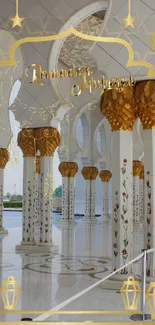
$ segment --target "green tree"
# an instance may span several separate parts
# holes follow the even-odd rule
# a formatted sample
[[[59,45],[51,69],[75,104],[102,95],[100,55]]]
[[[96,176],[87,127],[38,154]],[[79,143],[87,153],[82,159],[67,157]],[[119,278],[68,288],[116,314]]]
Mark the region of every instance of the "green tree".
[[[62,197],[62,186],[60,186],[56,188],[53,195],[55,197]]]

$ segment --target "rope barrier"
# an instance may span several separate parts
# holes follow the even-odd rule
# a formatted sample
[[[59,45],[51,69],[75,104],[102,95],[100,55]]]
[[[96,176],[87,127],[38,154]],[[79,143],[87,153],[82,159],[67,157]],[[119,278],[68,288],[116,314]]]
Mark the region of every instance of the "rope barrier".
[[[61,303],[55,307],[52,308],[51,311],[57,311],[63,308],[74,301],[90,291],[99,285],[113,276],[118,273],[123,269],[142,258],[144,256],[144,252],[143,252],[135,258],[130,261],[126,264],[121,267],[115,271],[111,273],[102,279],[98,281],[94,284],[85,289],[78,293]],[[34,321],[42,321],[49,317],[48,316],[48,313],[47,315],[43,314],[45,315],[42,315],[33,320]],[[147,249],[147,254],[151,254],[150,253],[155,251],[155,248],[153,248],[148,250]]]

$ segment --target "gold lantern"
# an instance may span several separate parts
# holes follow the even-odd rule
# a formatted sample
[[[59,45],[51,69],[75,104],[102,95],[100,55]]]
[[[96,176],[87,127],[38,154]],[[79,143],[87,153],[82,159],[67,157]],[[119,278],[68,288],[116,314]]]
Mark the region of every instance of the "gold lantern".
[[[7,278],[9,279],[3,281],[2,286],[0,289],[0,294],[4,304],[4,309],[16,309],[18,304],[19,298],[21,293],[21,289],[18,284],[18,281],[15,280],[14,277],[11,276]]]
[[[151,319],[155,319],[155,282],[150,282],[150,284],[147,290],[146,295],[146,299],[151,315]]]
[[[138,281],[136,281],[133,277],[129,277],[127,281],[124,281],[123,285],[120,291],[121,293],[122,298],[124,303],[125,310],[137,310],[142,290],[140,286]]]

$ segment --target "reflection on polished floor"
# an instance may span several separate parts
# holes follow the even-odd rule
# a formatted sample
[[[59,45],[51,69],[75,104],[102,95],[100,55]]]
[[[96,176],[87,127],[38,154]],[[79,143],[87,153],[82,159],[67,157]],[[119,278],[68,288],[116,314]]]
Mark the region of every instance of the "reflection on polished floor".
[[[112,248],[111,245],[111,221],[102,224],[98,219],[95,224],[87,224],[82,220],[78,221],[77,225],[71,226],[67,226],[53,225],[53,241],[58,247],[58,252],[54,253],[33,253],[27,252],[19,254],[15,253],[15,245],[19,243],[21,238],[21,228],[13,228],[9,230],[9,235],[0,239],[0,244],[1,268],[0,272],[1,282],[9,276],[13,276],[17,280],[22,289],[22,292],[18,307],[19,310],[48,310],[60,304],[105,276],[111,271],[111,261],[110,261]],[[104,290],[100,285],[86,294],[61,309],[64,310],[123,310],[123,303],[120,294],[113,290]],[[43,315],[43,319],[38,315],[28,315],[34,319],[50,321],[91,321],[95,320],[99,321],[108,320],[122,320],[122,316],[81,315],[57,315],[51,316]],[[19,321],[23,315],[0,315],[0,321]],[[3,304],[0,300],[0,307],[3,311]],[[129,320],[129,316],[124,316],[124,320]]]

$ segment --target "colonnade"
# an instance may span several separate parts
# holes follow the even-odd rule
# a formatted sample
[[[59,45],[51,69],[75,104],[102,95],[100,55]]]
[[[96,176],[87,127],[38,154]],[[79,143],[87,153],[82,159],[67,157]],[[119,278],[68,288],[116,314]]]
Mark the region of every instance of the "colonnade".
[[[109,181],[112,175],[113,190],[112,201],[113,208],[112,225],[113,248],[112,257],[112,268],[114,270],[124,265],[132,259],[133,255],[133,239],[134,227],[143,223],[144,229],[144,248],[150,248],[155,247],[155,152],[155,81],[140,82],[137,86],[125,86],[122,91],[110,90],[104,93],[101,99],[101,111],[110,123],[112,131],[112,174],[110,170],[98,171],[95,166],[86,166],[81,171],[85,181],[85,221],[90,222],[95,222],[95,185],[96,177],[99,175],[103,184],[103,200],[102,215],[101,219],[104,221],[108,216],[109,205],[108,188]],[[54,245],[52,241],[52,221],[51,217],[52,203],[53,156],[56,149],[60,143],[60,135],[56,128],[51,128],[25,129],[21,130],[18,137],[18,144],[23,152],[24,159],[23,184],[23,227],[22,242],[16,249],[22,249],[26,246],[31,248],[35,247],[53,249]],[[74,216],[74,181],[78,168],[76,162],[62,162],[59,167],[63,182],[62,207],[62,222],[75,223]],[[144,165],[139,161],[133,161],[133,128],[137,117],[141,120],[144,131]],[[6,149],[0,149],[1,160],[0,165],[0,231],[6,231],[3,229],[2,214],[3,174],[5,166],[10,157]],[[155,275],[155,252],[147,261],[147,275]],[[122,273],[126,274],[131,272],[133,268],[129,267],[123,269]],[[35,225],[39,225],[39,238],[35,234]]]

